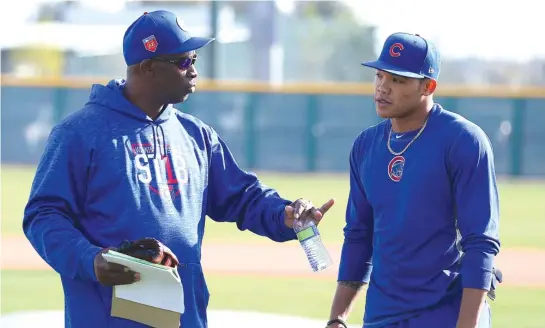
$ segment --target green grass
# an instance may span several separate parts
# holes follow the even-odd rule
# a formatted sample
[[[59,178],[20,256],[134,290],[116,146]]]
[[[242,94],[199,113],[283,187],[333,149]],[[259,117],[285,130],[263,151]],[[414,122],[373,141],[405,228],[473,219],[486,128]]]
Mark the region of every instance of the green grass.
[[[501,181],[499,185],[501,201],[501,209],[500,232],[503,247],[524,247],[545,248],[545,244],[542,233],[545,229],[545,182]],[[316,205],[320,205],[330,198],[336,198],[337,203],[330,211],[320,226],[321,234],[326,241],[338,243],[342,242],[342,229],[344,225],[344,215],[348,190],[347,175],[295,175],[261,174],[261,179],[267,184],[277,189],[285,197],[291,199],[302,197],[312,200]],[[2,166],[2,233],[6,235],[21,234],[21,220],[34,172],[34,168],[24,167]],[[237,229],[235,224],[223,223],[217,223],[210,220],[207,223],[205,241],[233,241],[260,242],[262,238],[249,232],[240,233]]]
[[[224,276],[212,274],[208,274],[207,279],[211,293],[210,309],[250,310],[262,312],[303,316],[318,319],[326,319],[328,315],[332,297],[335,289],[335,281],[317,280],[297,278],[279,278],[247,276]],[[30,309],[51,310],[63,308],[63,298],[61,286],[57,275],[51,271],[2,271],[1,313],[5,313]],[[492,302],[494,327],[499,328],[517,327],[524,328],[538,328],[545,320],[545,313],[542,306],[545,295],[545,289],[525,288],[516,288],[500,286],[497,302]],[[361,323],[364,303],[362,294],[355,306],[350,322],[356,324]]]
[[[320,319],[327,318],[336,281],[313,280],[298,278],[284,278],[241,276],[223,276],[209,273],[207,277],[212,296],[209,308],[216,309],[250,310],[272,313],[299,315]],[[545,249],[542,233],[545,227],[545,182],[501,181],[499,185],[501,200],[501,218],[500,233],[504,247],[533,247]],[[332,242],[342,243],[342,233],[348,188],[346,175],[291,175],[264,174],[259,175],[265,183],[278,189],[283,196],[290,199],[305,197],[320,205],[332,197],[338,201],[320,226],[324,240]],[[56,273],[49,271],[20,271],[2,270],[1,275],[1,313],[25,310],[63,309],[62,287]],[[497,301],[492,304],[495,328],[509,327],[536,328],[545,320],[545,312],[541,305],[545,296],[545,289],[523,288],[500,286]],[[28,167],[2,166],[2,236],[21,234],[21,220],[35,169]],[[210,220],[207,224],[206,241],[219,241],[258,242],[264,239],[247,232],[240,233],[234,224],[216,223]],[[361,296],[351,317],[350,323],[360,323],[364,304]]]

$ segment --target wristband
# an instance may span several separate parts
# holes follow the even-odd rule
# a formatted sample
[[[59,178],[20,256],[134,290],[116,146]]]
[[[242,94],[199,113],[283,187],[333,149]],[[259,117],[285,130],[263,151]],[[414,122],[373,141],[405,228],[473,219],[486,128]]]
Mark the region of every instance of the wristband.
[[[335,323],[341,324],[344,328],[348,328],[345,322],[342,320],[338,318],[334,319],[333,319],[327,322],[326,327],[327,327],[332,324]]]

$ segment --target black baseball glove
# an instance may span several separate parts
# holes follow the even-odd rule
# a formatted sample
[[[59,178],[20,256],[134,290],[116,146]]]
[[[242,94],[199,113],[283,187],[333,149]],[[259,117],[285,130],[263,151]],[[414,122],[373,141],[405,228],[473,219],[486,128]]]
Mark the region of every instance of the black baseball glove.
[[[124,240],[117,248],[113,248],[113,250],[118,252],[153,263],[175,268],[179,263],[177,258],[169,248],[156,239],[150,237],[134,241]]]

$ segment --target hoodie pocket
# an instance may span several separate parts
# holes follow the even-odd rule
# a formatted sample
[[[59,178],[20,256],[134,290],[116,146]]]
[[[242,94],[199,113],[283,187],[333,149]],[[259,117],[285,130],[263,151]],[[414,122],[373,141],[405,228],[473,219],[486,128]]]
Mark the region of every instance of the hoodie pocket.
[[[207,318],[206,313],[209,301],[210,294],[205,280],[201,264],[197,263],[179,263],[178,271],[184,292],[184,299],[185,311],[182,317],[182,327],[206,327]]]

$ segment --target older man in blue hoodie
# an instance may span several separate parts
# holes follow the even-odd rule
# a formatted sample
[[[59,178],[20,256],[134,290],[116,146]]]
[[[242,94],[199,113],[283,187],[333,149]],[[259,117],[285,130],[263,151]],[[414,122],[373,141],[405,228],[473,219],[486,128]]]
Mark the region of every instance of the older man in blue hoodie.
[[[297,239],[291,226],[300,212],[318,222],[335,201],[330,200],[319,209],[300,199],[294,202],[281,198],[276,191],[262,184],[256,176],[241,170],[224,142],[213,129],[196,118],[175,110],[171,104],[183,102],[195,89],[197,74],[194,64],[197,57],[194,51],[210,43],[213,39],[192,37],[173,13],[166,11],[143,13],[127,30],[123,41],[124,57],[128,67],[126,80],[112,80],[106,86],[94,85],[86,105],[53,128],[38,167],[24,215],[23,228],[28,239],[42,258],[60,274],[64,290],[66,327],[88,328],[105,327],[143,327],[139,323],[110,316],[112,286],[131,283],[138,279],[137,274],[107,264],[100,255],[105,249],[119,245],[123,241],[153,237],[171,249],[180,262],[177,268],[184,286],[185,312],[181,318],[181,327],[201,328],[207,326],[206,310],[209,296],[201,265],[201,248],[206,216],[217,222],[235,222],[240,230],[248,230],[278,242]]]

